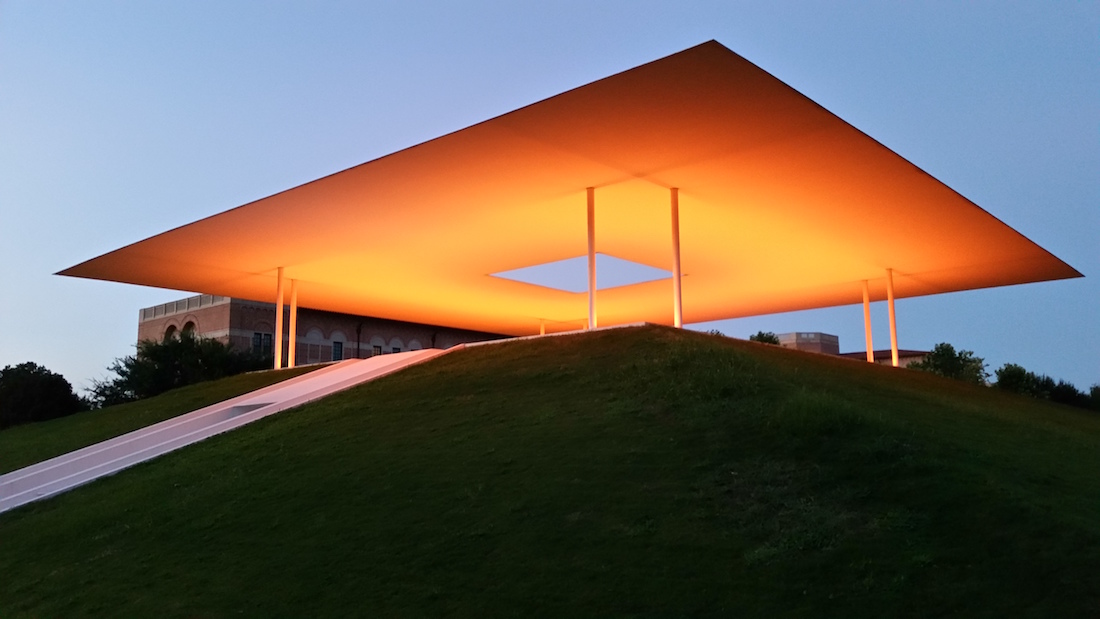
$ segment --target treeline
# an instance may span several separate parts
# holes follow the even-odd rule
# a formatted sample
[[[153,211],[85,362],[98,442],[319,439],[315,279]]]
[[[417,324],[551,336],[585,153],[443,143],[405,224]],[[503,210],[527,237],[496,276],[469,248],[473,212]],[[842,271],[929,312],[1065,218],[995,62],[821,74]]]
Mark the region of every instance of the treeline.
[[[996,378],[995,387],[1007,391],[1078,407],[1100,410],[1100,384],[1093,384],[1087,394],[1071,383],[1061,380],[1056,381],[1049,376],[1036,374],[1016,364],[1006,363],[995,372]]]
[[[922,361],[908,365],[910,369],[925,371],[946,377],[978,384],[988,385],[1001,390],[1086,409],[1100,410],[1100,384],[1092,385],[1089,392],[1083,392],[1071,383],[1032,372],[1017,364],[1007,363],[994,372],[995,382],[990,383],[984,359],[967,350],[957,350],[949,343],[938,343]]]

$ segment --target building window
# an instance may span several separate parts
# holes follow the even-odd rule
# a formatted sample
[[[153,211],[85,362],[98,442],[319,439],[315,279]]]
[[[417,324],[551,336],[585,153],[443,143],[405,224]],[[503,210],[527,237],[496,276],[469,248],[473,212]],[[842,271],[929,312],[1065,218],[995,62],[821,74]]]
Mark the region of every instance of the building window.
[[[339,361],[343,359],[343,342],[333,342],[332,347],[332,361]]]
[[[401,348],[399,347],[393,347],[391,352],[394,353],[399,353],[401,352]]]
[[[383,354],[382,347],[383,346],[378,345],[374,345],[372,348],[372,356],[380,355]]]
[[[268,356],[273,354],[273,335],[269,333],[254,332],[252,339],[252,351],[264,356]]]
[[[166,329],[164,336],[164,340],[168,340],[176,336],[177,330],[176,326],[172,325]]]

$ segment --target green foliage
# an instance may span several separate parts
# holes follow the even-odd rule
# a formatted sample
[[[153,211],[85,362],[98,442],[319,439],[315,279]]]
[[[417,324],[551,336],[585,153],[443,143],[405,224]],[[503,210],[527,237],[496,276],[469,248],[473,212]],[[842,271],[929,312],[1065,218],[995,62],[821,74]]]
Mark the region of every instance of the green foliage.
[[[5,367],[0,373],[0,429],[20,424],[58,418],[78,412],[87,408],[87,404],[73,392],[71,384],[62,376],[32,362],[27,362],[18,365]]]
[[[1063,380],[1058,380],[1054,387],[1050,389],[1049,395],[1049,399],[1054,402],[1075,406],[1082,408],[1090,408],[1090,399],[1088,395],[1077,389],[1075,385]]]
[[[776,345],[780,345],[780,341],[777,335],[772,332],[758,331],[755,335],[750,335],[749,340],[756,342]]]
[[[984,385],[989,376],[986,370],[986,365],[983,358],[975,356],[972,351],[964,350],[957,351],[950,343],[940,343],[935,345],[933,349],[923,360],[910,364],[908,368],[928,372],[949,378]]]
[[[266,369],[270,362],[267,358],[250,353],[237,352],[231,346],[212,339],[197,337],[186,331],[159,342],[148,340],[138,343],[136,355],[117,359],[108,370],[116,375],[113,379],[93,382],[92,392],[95,402],[100,406],[109,406],[151,397],[172,389],[196,383],[230,376],[248,371]]]
[[[1069,382],[1062,380],[1057,381],[1049,376],[1036,374],[1016,364],[1007,363],[995,371],[997,381],[994,386],[1002,390],[1082,408],[1100,409],[1100,385],[1094,385],[1089,393],[1082,392]]]
[[[1043,397],[1039,391],[1038,376],[1019,365],[1011,363],[1007,363],[995,371],[996,381],[993,385],[1000,390],[1037,397]]]

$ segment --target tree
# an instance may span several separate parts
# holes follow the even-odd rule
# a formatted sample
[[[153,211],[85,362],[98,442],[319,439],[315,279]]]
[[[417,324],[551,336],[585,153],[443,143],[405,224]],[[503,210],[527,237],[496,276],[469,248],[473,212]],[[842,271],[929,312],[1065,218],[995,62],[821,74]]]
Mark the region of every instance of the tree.
[[[230,346],[213,339],[198,337],[188,330],[165,338],[161,343],[150,340],[138,342],[136,355],[116,359],[108,370],[116,375],[113,379],[93,382],[92,392],[98,406],[107,406],[150,397],[178,387],[269,367],[270,360],[255,354],[238,352]]]
[[[62,376],[32,362],[28,362],[17,365],[5,367],[0,373],[0,429],[20,424],[63,417],[86,409],[88,404],[73,392],[71,384]]]
[[[986,370],[986,365],[983,358],[975,356],[972,351],[964,350],[957,351],[950,343],[939,343],[934,346],[932,351],[921,361],[910,364],[909,368],[928,372],[950,378],[978,384],[985,384],[988,377]]]
[[[995,387],[1005,391],[1038,397],[1044,397],[1039,391],[1039,383],[1038,376],[1019,365],[1011,363],[1007,363],[995,371],[996,380]]]
[[[780,345],[780,341],[777,335],[772,332],[758,331],[757,333],[749,337],[750,341],[758,342],[767,344]]]

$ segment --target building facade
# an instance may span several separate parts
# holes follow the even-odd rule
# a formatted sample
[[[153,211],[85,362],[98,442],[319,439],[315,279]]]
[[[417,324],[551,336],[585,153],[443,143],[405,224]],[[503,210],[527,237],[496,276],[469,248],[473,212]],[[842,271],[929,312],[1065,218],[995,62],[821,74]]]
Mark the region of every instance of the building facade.
[[[295,365],[357,358],[427,348],[448,348],[461,343],[498,339],[503,335],[302,308],[298,308]],[[150,340],[159,341],[185,331],[232,345],[235,349],[253,351],[266,355],[273,354],[275,338],[275,304],[211,295],[199,295],[139,310],[138,341]],[[288,350],[289,336],[283,333],[284,358]]]
[[[782,347],[811,352],[834,355],[840,355],[838,336],[817,332],[796,332],[780,334],[777,336]]]

